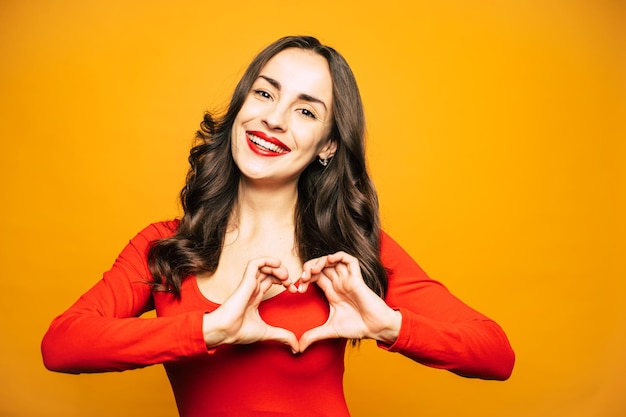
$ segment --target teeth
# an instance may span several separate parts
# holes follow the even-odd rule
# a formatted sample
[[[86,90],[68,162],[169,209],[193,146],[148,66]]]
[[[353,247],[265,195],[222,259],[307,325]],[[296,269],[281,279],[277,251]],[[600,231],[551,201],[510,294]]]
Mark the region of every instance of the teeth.
[[[273,152],[280,153],[284,153],[287,151],[277,145],[276,145],[256,136],[252,134],[248,134],[249,139],[254,143],[257,145]]]

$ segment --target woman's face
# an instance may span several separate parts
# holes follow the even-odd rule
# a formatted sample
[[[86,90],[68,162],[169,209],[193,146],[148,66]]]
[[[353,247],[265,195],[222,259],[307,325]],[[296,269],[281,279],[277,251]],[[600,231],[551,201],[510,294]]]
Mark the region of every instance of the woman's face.
[[[235,120],[232,133],[232,151],[234,160],[245,179],[279,185],[297,181],[300,174],[317,156],[327,157],[334,152],[335,144],[329,140],[332,124],[332,80],[326,59],[316,53],[291,47],[279,53],[269,60],[260,72]]]

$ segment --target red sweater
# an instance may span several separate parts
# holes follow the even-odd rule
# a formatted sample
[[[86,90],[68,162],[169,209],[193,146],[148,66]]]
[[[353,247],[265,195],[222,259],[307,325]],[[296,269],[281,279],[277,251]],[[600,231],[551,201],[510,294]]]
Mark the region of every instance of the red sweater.
[[[53,321],[42,342],[44,365],[51,370],[69,373],[119,371],[163,363],[171,383],[181,417],[212,416],[349,416],[342,387],[343,380],[345,339],[333,339],[315,343],[302,354],[294,355],[287,346],[270,342],[247,345],[226,345],[207,351],[202,332],[202,316],[219,306],[205,298],[192,277],[183,281],[180,300],[166,292],[152,291],[146,257],[150,242],[173,234],[178,223],[171,221],[150,225],[129,242],[111,268],[98,283],[65,312]],[[401,353],[425,365],[449,370],[463,376],[506,380],[512,371],[514,354],[502,329],[493,321],[464,304],[439,283],[429,278],[399,245],[383,232],[381,250],[382,263],[390,272],[386,303],[402,313],[402,326],[396,342],[390,346],[378,345],[383,349]],[[328,304],[320,289],[313,285],[306,294],[293,294],[286,291],[261,303],[260,312],[266,323],[292,330],[297,338],[307,330],[324,323],[328,315]],[[139,318],[143,313],[155,309],[157,318]]]

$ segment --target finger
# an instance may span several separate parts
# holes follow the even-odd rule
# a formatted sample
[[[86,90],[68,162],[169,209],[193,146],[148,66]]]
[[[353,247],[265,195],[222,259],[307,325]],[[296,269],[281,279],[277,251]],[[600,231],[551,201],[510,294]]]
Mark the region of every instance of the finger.
[[[324,257],[315,258],[308,261],[304,263],[303,267],[303,271],[301,275],[299,284],[298,288],[298,292],[303,293],[307,290],[311,282],[315,282],[318,278],[320,273],[326,265],[327,260],[327,256],[322,256]]]
[[[313,279],[309,269],[303,266],[303,270],[299,280],[297,289],[299,293],[305,293],[310,283],[314,281],[311,280]]]
[[[285,268],[280,265],[280,260],[274,258],[267,257],[263,258],[257,258],[249,261],[244,272],[242,279],[236,291],[230,297],[236,299],[241,303],[246,304],[255,304],[255,302],[260,302],[259,294],[265,294],[273,284],[282,284],[282,281],[275,276],[282,277],[288,275]]]
[[[284,280],[289,278],[289,274],[286,268],[282,265],[277,267],[274,266],[264,265],[259,268],[259,271],[263,273],[268,275],[272,275],[277,278],[281,280]]]
[[[344,280],[350,277],[350,275],[351,275],[347,264],[342,263],[338,263],[334,268],[334,272],[337,276],[336,278],[337,280],[342,279]]]
[[[265,336],[262,340],[272,341],[276,341],[288,345],[291,349],[293,353],[300,352],[299,343],[294,333],[283,328],[268,326]]]
[[[316,282],[323,277],[323,273],[310,274],[312,273],[305,271],[303,271],[303,273],[302,277],[299,282],[297,289],[299,293],[303,293],[307,291],[307,290],[311,284],[312,283]]]
[[[324,275],[320,275],[319,279],[315,280],[318,286],[325,294],[328,300],[329,299],[334,299],[335,295],[335,292],[333,288],[333,283],[331,279]]]
[[[342,282],[347,283],[357,284],[359,279],[362,281],[361,271],[359,262],[357,258],[348,254],[344,252],[338,252],[329,256],[329,262],[334,262],[335,271],[339,276],[345,280]],[[357,280],[353,280],[345,281],[350,277],[356,278]]]
[[[261,294],[265,294],[275,283],[273,278],[270,276],[265,276],[265,279],[262,278],[259,282],[259,289]]]
[[[303,352],[310,346],[314,343],[318,341],[334,338],[338,337],[335,331],[329,326],[328,322],[323,325],[309,330],[302,335],[299,341],[299,352]]]
[[[344,251],[338,251],[336,252],[328,255],[328,258],[331,259],[332,262],[336,262],[341,261],[350,257],[352,256],[350,255]]]
[[[247,264],[243,274],[242,281],[249,281],[245,278],[252,278],[256,279],[259,278],[259,273],[261,269],[265,267],[276,268],[280,267],[280,260],[275,258],[267,257],[263,257],[261,258],[257,258],[250,260]]]
[[[325,268],[320,275],[322,275],[328,278],[332,281],[337,281],[339,278],[338,269],[337,271],[338,264],[337,266],[329,267]]]
[[[363,283],[360,273],[355,274],[351,273],[347,265],[342,263],[338,263],[333,270],[333,288],[339,293],[346,295],[351,294],[354,290],[359,285],[359,281]]]
[[[281,266],[281,262],[279,259],[271,257],[260,257],[250,260],[248,263],[248,267],[259,269],[262,267],[267,266],[277,268]]]
[[[348,266],[349,270],[353,271],[357,267],[359,266],[359,262],[357,258],[342,251],[340,251],[335,253],[328,256],[328,262],[332,264],[344,264]]]
[[[288,270],[281,263],[280,259],[269,257],[259,257],[261,258],[256,258],[248,262],[244,273],[244,277],[249,276],[254,273],[256,280],[264,280],[269,278],[273,284],[277,284],[285,286],[290,292],[297,292],[297,288],[293,284],[293,280],[290,280]]]
[[[310,275],[314,275],[320,273],[326,265],[327,263],[328,256],[324,256],[307,261],[303,266],[303,270],[307,271]]]
[[[291,292],[296,292],[295,280],[291,279],[288,270],[282,265],[277,268],[268,266],[264,266],[259,269],[259,273],[265,276],[258,275],[260,279],[270,278],[273,284],[281,285],[288,289]]]

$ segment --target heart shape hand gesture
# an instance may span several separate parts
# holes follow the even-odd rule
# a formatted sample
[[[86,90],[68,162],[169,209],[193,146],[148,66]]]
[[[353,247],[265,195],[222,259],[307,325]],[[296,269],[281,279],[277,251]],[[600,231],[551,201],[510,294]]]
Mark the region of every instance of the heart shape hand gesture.
[[[248,263],[240,283],[236,290],[221,306],[211,313],[204,314],[203,329],[206,344],[209,348],[223,344],[248,344],[260,341],[277,341],[290,346],[293,352],[299,352],[299,343],[292,331],[268,325],[260,316],[258,309],[265,293],[269,290],[271,286],[276,284],[285,286],[291,292],[297,292],[296,288],[289,278],[288,272],[278,259],[266,257],[252,260]]]
[[[389,344],[394,342],[399,332],[402,318],[399,312],[392,309],[364,283],[358,260],[344,251],[310,260],[303,265],[303,271],[298,288],[291,280],[286,269],[281,264],[280,260],[273,258],[258,258],[249,262],[238,287],[228,300],[212,313],[205,314],[203,328],[206,342],[208,347],[224,344],[243,344],[272,340],[288,345],[294,353],[302,352],[317,341],[333,338],[362,339],[373,339]],[[309,330],[298,340],[291,331],[281,328],[268,325],[260,316],[258,309],[264,295],[272,285],[282,285],[292,293],[304,293],[311,283],[315,283],[322,289],[328,300],[330,308],[329,317],[323,325]]]
[[[328,320],[322,325],[305,332],[299,340],[301,353],[314,342],[330,338],[365,339],[373,339],[384,343],[391,344],[396,340],[400,329],[402,318],[400,312],[392,309],[376,294],[367,286],[363,280],[358,260],[354,257],[344,252],[338,252],[334,254],[311,260],[305,263],[303,270],[303,275],[300,281],[299,291],[304,292],[310,283],[314,282],[322,289],[328,300],[330,308]]]

